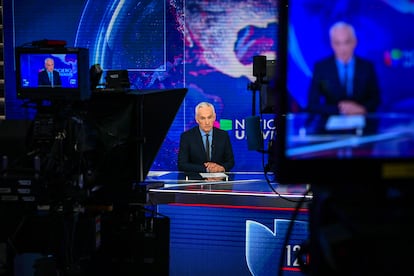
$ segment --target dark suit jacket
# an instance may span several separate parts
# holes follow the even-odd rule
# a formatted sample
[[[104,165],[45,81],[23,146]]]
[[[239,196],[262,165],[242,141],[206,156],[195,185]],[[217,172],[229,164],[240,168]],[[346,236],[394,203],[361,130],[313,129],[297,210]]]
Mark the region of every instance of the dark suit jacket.
[[[202,137],[200,133],[199,126],[196,126],[182,133],[180,139],[180,145],[178,157],[178,170],[188,172],[207,172],[203,163],[207,162]],[[233,151],[229,136],[227,132],[223,130],[214,127],[213,131],[212,148],[211,161],[221,165],[225,168],[225,171],[230,171],[234,165],[234,158]]]
[[[339,114],[337,104],[342,100],[352,100],[364,106],[369,113],[376,111],[380,103],[380,91],[376,72],[373,64],[369,61],[359,57],[355,57],[355,64],[353,84],[353,96],[347,96],[346,92],[341,85],[334,55],[316,63],[314,67],[312,80],[309,91],[308,106],[308,112],[326,115]]]
[[[43,70],[39,72],[38,77],[38,85],[41,86],[51,86],[51,85],[48,74],[46,70]],[[61,80],[60,75],[58,71],[54,70],[53,73],[53,78],[54,86],[61,86]]]

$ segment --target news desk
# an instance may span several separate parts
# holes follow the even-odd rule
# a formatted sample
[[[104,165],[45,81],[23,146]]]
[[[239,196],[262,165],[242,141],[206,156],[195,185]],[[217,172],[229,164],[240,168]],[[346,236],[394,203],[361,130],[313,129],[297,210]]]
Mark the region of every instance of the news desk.
[[[278,275],[278,271],[282,269],[285,275],[302,275],[296,255],[302,245],[308,238],[308,206],[313,196],[307,193],[308,185],[278,185],[273,180],[273,175],[266,176],[260,172],[240,172],[226,173],[227,176],[221,179],[205,179],[196,174],[189,175],[181,172],[166,172],[152,171],[148,174],[147,181],[157,183],[163,183],[162,187],[149,188],[148,195],[148,201],[155,206],[158,214],[170,218],[170,275]],[[283,265],[280,267],[281,255],[283,253]]]

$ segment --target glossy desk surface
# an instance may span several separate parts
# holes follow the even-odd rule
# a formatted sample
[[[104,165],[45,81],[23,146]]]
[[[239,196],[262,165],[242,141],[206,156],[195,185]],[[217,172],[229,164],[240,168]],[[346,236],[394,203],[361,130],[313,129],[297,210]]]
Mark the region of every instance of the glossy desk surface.
[[[149,201],[153,204],[168,204],[172,203],[183,204],[195,204],[226,205],[252,207],[291,208],[296,208],[300,202],[304,201],[300,207],[306,207],[312,198],[312,195],[307,193],[308,185],[282,185],[278,184],[273,181],[273,175],[266,176],[261,172],[227,172],[225,177],[220,179],[207,179],[202,177],[198,174],[187,174],[180,172],[165,172],[151,171],[148,175],[146,180],[149,184],[148,189]]]

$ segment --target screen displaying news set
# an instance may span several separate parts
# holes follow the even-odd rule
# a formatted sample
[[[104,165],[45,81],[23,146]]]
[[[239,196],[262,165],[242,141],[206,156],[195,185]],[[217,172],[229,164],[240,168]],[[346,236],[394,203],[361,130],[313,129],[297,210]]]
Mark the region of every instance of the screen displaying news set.
[[[43,47],[16,47],[15,51],[16,77],[16,95],[18,99],[42,100],[54,100],[61,99],[77,101],[86,99],[90,96],[89,81],[89,52],[87,48]],[[54,76],[56,82],[55,86],[50,83],[42,83],[42,79],[41,75],[46,70],[45,65],[46,59],[52,59],[54,63],[54,71],[58,73],[58,76]]]
[[[286,70],[286,78],[283,85],[277,87],[280,111],[277,117],[276,128],[283,129],[283,135],[276,140],[276,175],[279,181],[285,183],[332,183],[332,175],[340,176],[344,182],[358,181],[355,176],[363,175],[377,182],[402,182],[411,181],[414,177],[411,172],[414,167],[414,99],[413,95],[414,83],[410,80],[414,72],[414,39],[406,34],[406,27],[414,23],[413,3],[409,1],[381,1],[377,0],[359,1],[328,1],[288,0],[286,6],[280,10],[281,16],[287,18],[285,25],[280,25],[281,31],[279,53],[282,57],[281,61],[281,70]],[[308,105],[309,95],[315,64],[322,59],[333,55],[329,35],[329,28],[339,20],[350,24],[354,27],[357,40],[355,54],[371,61],[375,69],[379,91],[380,102],[375,111],[371,111],[366,114],[343,115],[339,113],[323,114],[309,112]],[[354,87],[364,77],[364,73],[355,74]],[[322,90],[331,84],[326,79],[319,84]],[[292,100],[297,108],[293,107]]]
[[[37,87],[42,85],[38,83],[38,73],[42,71],[44,67],[44,60],[47,58],[52,58],[57,61],[61,61],[65,62],[61,65],[55,65],[55,70],[59,72],[60,77],[62,81],[61,87],[67,88],[72,87],[78,87],[77,72],[77,54],[51,54],[28,53],[20,55],[21,71],[21,79],[20,79],[22,87]]]

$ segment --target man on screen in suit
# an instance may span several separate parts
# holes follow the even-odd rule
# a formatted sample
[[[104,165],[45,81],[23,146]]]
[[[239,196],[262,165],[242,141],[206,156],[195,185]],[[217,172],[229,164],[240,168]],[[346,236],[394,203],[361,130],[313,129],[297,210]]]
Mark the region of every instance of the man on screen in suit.
[[[178,170],[186,172],[210,172],[210,173],[231,171],[235,163],[234,158],[233,151],[229,136],[227,132],[216,127],[214,127],[214,123],[216,120],[216,115],[214,106],[207,102],[200,102],[195,109],[195,119],[198,125],[182,133],[180,139],[180,144],[178,156]],[[206,134],[208,134],[208,144],[211,146],[207,146],[207,139]],[[206,153],[206,145],[209,150]]]
[[[38,86],[43,87],[60,87],[61,85],[61,80],[60,75],[58,71],[54,70],[54,59],[49,57],[45,59],[44,64],[44,69],[39,72],[38,75]]]
[[[347,23],[341,21],[334,24],[329,30],[330,41],[334,54],[318,62],[314,66],[313,75],[309,89],[308,108],[308,112],[326,115],[338,114],[349,115],[363,115],[376,111],[380,103],[380,92],[376,72],[372,62],[354,54],[355,49],[357,44],[357,40],[353,26]]]
[[[376,133],[378,125],[374,117],[365,116],[376,111],[380,103],[380,92],[377,75],[375,69],[374,64],[370,61],[357,55],[354,53],[357,43],[357,38],[353,26],[343,21],[339,21],[331,26],[329,33],[331,46],[334,54],[315,63],[311,83],[309,89],[307,110],[311,115],[308,120],[308,125],[313,124],[317,133],[326,131],[333,132],[326,128],[326,123],[330,115],[363,115],[365,117],[365,126],[362,130],[362,134],[371,134]],[[361,133],[359,128],[352,129],[335,130],[335,132],[344,133]]]

